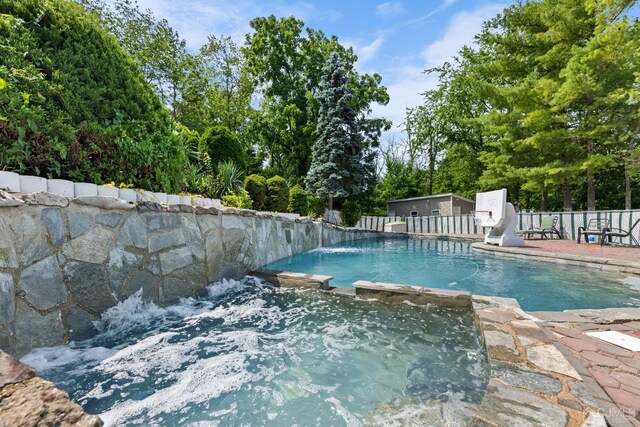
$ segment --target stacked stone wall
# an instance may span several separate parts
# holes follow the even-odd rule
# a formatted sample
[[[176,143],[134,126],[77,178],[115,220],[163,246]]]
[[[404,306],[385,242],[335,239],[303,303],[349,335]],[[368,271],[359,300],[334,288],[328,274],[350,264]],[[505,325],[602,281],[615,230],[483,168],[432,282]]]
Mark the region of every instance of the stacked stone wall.
[[[293,220],[275,215],[247,210],[179,205],[165,206],[150,202],[131,204],[107,197],[90,196],[73,199],[42,193],[9,195],[4,192],[0,205],[0,349],[19,356],[26,354],[33,348],[58,345],[68,341],[88,338],[95,332],[92,322],[100,318],[101,313],[141,289],[145,299],[164,305],[175,303],[181,297],[196,297],[203,292],[206,286],[223,278],[238,278],[265,264],[322,246],[353,239],[373,237],[373,233],[339,228],[304,218]]]

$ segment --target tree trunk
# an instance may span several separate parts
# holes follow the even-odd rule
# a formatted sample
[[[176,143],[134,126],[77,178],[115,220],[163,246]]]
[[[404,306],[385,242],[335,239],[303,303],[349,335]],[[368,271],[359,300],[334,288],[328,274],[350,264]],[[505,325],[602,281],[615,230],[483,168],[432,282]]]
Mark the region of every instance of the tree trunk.
[[[572,191],[571,186],[568,182],[566,182],[562,184],[563,203],[563,211],[568,212],[572,211],[572,204],[571,195]]]
[[[540,211],[543,212],[547,212],[547,203],[548,191],[546,187],[544,187],[541,194]]]
[[[628,210],[632,209],[631,204],[631,197],[632,193],[631,186],[631,181],[632,183],[630,171],[626,167],[625,169],[625,178],[624,176],[625,184],[625,209]]]
[[[594,170],[591,168],[587,168],[587,211],[596,211],[595,175]],[[594,146],[595,144],[593,140],[589,140],[587,143],[587,153],[590,158],[594,152]]]
[[[332,211],[333,209],[333,196],[331,195],[329,195],[328,203],[328,207],[329,211]]]
[[[433,195],[433,182],[434,170],[433,163],[431,163],[429,169],[429,180],[428,195]]]

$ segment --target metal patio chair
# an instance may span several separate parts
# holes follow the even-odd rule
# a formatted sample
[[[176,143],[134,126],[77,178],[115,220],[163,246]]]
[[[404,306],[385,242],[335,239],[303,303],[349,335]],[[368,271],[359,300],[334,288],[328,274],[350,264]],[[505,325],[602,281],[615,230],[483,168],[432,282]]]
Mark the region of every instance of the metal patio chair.
[[[636,237],[632,234],[635,227],[640,223],[640,219],[636,220],[628,231],[623,230],[619,228],[606,228],[602,236],[601,245],[606,244],[604,243],[610,244],[613,237],[618,237],[621,243],[623,238],[629,237],[631,240],[633,246],[640,246],[640,243]]]
[[[589,220],[587,227],[578,227],[577,243],[580,244],[581,240],[581,236],[585,236],[585,242],[589,236],[600,236],[600,241],[601,245],[603,244],[605,231],[609,228],[609,223],[608,219],[604,218],[593,218]]]
[[[560,240],[562,236],[560,232],[557,228],[558,218],[557,216],[545,216],[541,221],[540,227],[536,228],[532,226],[530,229],[517,231],[517,234],[523,235],[527,239],[531,238],[531,235],[540,235],[540,239],[545,239],[549,237],[547,234],[551,235],[556,234]]]

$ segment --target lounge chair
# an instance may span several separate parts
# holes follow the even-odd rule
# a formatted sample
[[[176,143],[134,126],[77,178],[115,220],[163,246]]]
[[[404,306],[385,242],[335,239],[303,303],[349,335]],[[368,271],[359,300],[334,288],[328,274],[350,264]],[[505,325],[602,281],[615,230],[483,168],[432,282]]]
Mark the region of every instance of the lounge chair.
[[[544,239],[548,238],[547,232],[551,235],[556,234],[560,240],[562,236],[556,226],[558,221],[558,216],[545,216],[541,221],[540,227],[538,228],[531,227],[530,229],[517,231],[517,234],[523,235],[525,238],[529,239],[533,235],[540,235],[540,239]]]
[[[578,227],[577,243],[580,244],[581,240],[581,236],[585,236],[585,242],[589,236],[600,236],[600,242],[602,246],[604,239],[604,234],[609,227],[608,219],[604,218],[598,219],[599,218],[594,218],[589,220],[587,227]]]
[[[635,227],[640,223],[640,219],[637,219],[628,232],[618,228],[606,228],[602,236],[601,245],[605,243],[611,243],[612,237],[619,237],[621,242],[623,238],[629,237],[633,243],[634,246],[640,246],[640,243],[632,233]]]

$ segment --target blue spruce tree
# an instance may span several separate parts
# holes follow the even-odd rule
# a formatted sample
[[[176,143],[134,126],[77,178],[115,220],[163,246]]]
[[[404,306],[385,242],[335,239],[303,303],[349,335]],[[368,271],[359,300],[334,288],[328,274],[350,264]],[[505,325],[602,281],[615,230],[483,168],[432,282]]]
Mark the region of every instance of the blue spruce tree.
[[[312,149],[312,162],[305,181],[307,190],[315,196],[328,201],[329,210],[333,210],[333,199],[339,197],[347,197],[360,192],[364,189],[368,169],[364,162],[364,141],[356,119],[356,113],[351,106],[353,92],[347,85],[347,78],[345,68],[338,54],[332,52],[324,68],[318,97],[319,105],[319,114],[316,131],[317,138]]]

